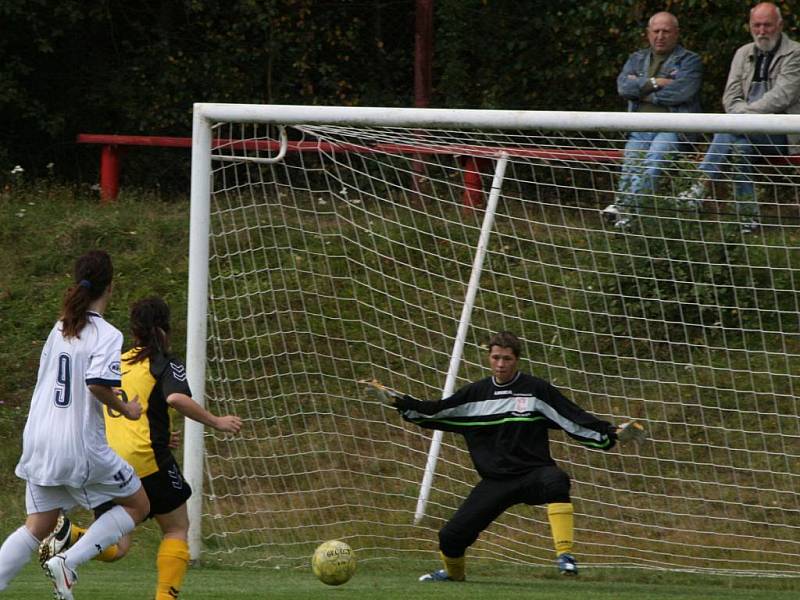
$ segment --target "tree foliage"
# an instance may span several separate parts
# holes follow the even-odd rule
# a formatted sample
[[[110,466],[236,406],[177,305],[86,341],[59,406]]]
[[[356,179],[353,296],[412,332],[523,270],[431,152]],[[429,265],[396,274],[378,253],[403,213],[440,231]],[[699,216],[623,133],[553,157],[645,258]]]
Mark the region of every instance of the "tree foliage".
[[[0,0],[0,50],[5,59],[0,67],[0,168],[21,164],[31,173],[55,161],[61,173],[85,173],[92,180],[96,173],[96,149],[75,150],[74,137],[80,132],[155,135],[190,135],[192,102],[203,101],[304,104],[413,106],[414,0],[234,0],[227,2],[194,0],[84,3],[77,0]],[[717,113],[729,63],[735,48],[748,41],[747,3],[704,0],[560,0],[435,0],[432,105],[448,107],[589,110],[624,110],[615,90],[615,78],[628,53],[646,44],[644,29],[651,13],[668,9],[680,18],[683,45],[702,54],[706,69],[703,90],[704,110]],[[800,7],[800,0],[778,2],[784,14],[787,34],[798,33],[793,15]]]

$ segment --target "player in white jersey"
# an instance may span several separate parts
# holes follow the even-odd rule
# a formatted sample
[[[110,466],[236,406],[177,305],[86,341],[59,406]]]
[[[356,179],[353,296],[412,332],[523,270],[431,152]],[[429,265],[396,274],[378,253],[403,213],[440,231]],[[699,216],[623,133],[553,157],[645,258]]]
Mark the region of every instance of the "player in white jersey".
[[[164,534],[156,556],[157,582],[154,600],[175,600],[179,596],[190,558],[188,543],[189,520],[186,503],[192,492],[172,454],[171,415],[173,411],[222,432],[235,433],[240,431],[242,419],[234,415],[215,416],[193,400],[182,359],[170,351],[170,308],[161,297],[151,296],[135,302],[130,309],[130,324],[134,347],[122,355],[122,397],[139,397],[143,407],[142,418],[136,421],[125,420],[111,410],[105,410],[106,432],[111,447],[129,462],[140,478],[151,504],[151,516]],[[65,517],[60,523],[60,527],[45,539],[40,546],[40,561],[45,562],[52,556],[80,540],[86,531]],[[111,562],[121,559],[129,551],[131,540],[128,534],[96,556],[96,561]],[[97,517],[110,507],[109,503],[93,509]]]
[[[94,522],[83,537],[65,552],[51,558],[43,567],[54,583],[56,599],[71,600],[73,586],[77,580],[76,568],[131,531],[149,512],[149,501],[132,467],[111,450],[106,441],[102,408],[106,405],[133,421],[141,416],[141,406],[136,398],[125,404],[112,388],[120,386],[120,361],[122,334],[101,317],[111,296],[113,269],[110,257],[104,251],[92,251],[79,258],[75,265],[75,282],[64,298],[61,317],[54,326],[42,351],[37,380],[23,436],[23,452],[16,470],[17,476],[26,480],[26,507],[28,515],[24,525],[8,536],[0,549],[0,590],[4,590],[38,547],[40,542],[54,527],[62,510],[66,511],[78,505],[91,509],[110,500],[117,505]]]

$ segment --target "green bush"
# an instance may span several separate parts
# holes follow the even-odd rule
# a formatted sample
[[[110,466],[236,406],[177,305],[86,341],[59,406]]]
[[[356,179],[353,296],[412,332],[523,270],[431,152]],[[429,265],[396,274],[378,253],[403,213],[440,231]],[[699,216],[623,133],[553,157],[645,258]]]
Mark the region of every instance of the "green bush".
[[[265,2],[246,0],[220,3],[191,0],[151,4],[85,3],[74,0],[0,0],[0,18],[5,26],[0,49],[5,58],[0,67],[0,178],[18,163],[33,175],[44,171],[46,164],[55,163],[58,176],[97,181],[97,148],[74,148],[75,135],[82,132],[157,135],[190,135],[192,103],[200,101],[306,104],[412,106],[415,2],[280,0]],[[747,6],[701,0],[546,1],[542,0],[438,0],[434,5],[433,106],[521,109],[625,110],[615,91],[615,78],[629,52],[646,44],[643,33],[649,14],[668,9],[680,18],[684,45],[702,54],[705,65],[703,98],[706,111],[721,111],[720,98],[733,50],[748,41]],[[184,191],[187,183],[188,154],[137,151],[127,155],[122,176],[143,185],[167,185]],[[792,15],[800,8],[795,0],[778,2],[786,16],[785,29],[792,36],[798,31]]]

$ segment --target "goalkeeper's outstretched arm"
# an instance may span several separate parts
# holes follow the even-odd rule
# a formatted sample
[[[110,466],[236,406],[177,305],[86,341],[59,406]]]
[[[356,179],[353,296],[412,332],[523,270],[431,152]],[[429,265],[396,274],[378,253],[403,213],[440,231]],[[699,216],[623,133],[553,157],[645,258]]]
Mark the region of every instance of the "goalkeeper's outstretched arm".
[[[458,427],[451,427],[444,423],[440,423],[426,418],[448,408],[459,401],[459,392],[447,399],[432,401],[418,399],[408,394],[403,393],[388,387],[375,380],[366,380],[361,382],[367,385],[369,390],[376,395],[382,401],[397,409],[403,419],[407,421],[429,429],[452,430],[457,431]]]

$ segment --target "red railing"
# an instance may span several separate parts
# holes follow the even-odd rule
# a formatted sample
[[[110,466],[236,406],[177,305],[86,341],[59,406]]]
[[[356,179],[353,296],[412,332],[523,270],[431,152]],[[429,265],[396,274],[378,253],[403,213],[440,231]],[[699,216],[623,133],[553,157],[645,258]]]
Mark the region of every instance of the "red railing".
[[[476,146],[465,144],[439,145],[377,143],[373,145],[364,145],[318,141],[288,141],[286,152],[342,152],[362,154],[372,153],[398,154],[424,156],[429,155],[450,155],[462,157],[464,191],[461,196],[465,207],[482,206],[484,194],[481,174],[489,171],[489,161],[503,152],[512,157],[536,158],[546,161],[593,163],[608,163],[620,161],[622,151],[585,148],[507,147]],[[78,134],[76,142],[82,144],[101,144],[100,179],[100,193],[102,202],[112,201],[118,197],[122,147],[135,146],[190,148],[192,140],[188,137],[150,136],[99,134]],[[276,153],[280,150],[280,142],[276,140],[235,140],[218,138],[213,141],[213,148],[254,150]],[[770,157],[770,163],[778,165],[800,165],[800,155]]]
[[[573,149],[474,146],[465,144],[445,145],[385,144],[364,145],[315,141],[289,141],[286,152],[313,152],[383,153],[417,155],[444,155],[463,156],[464,182],[463,202],[465,206],[480,206],[483,201],[483,190],[481,174],[488,169],[487,161],[503,152],[513,157],[538,158],[544,160],[590,162],[613,162],[619,160],[621,153],[615,150]],[[131,146],[178,148],[190,148],[192,139],[187,137],[151,136],[100,134],[78,134],[76,143],[101,145],[100,176],[100,193],[102,202],[112,201],[118,197],[122,147]],[[278,140],[244,140],[214,139],[214,148],[246,149],[277,153],[281,147]]]

